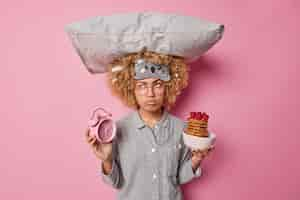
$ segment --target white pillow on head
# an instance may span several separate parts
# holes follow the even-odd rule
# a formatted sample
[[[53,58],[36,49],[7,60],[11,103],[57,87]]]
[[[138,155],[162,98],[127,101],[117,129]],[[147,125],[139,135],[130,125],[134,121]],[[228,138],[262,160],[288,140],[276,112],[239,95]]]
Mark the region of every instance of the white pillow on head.
[[[124,13],[105,16],[99,16],[93,17],[68,24],[63,28],[71,40],[73,46],[76,50],[84,64],[90,73],[102,73],[107,71],[107,65],[115,58],[123,55],[129,53],[137,52],[143,49],[143,47],[147,47],[147,50],[159,53],[183,56],[189,64],[197,59],[221,39],[224,31],[224,25],[216,23],[190,16],[186,16],[175,14],[146,11],[142,12]]]

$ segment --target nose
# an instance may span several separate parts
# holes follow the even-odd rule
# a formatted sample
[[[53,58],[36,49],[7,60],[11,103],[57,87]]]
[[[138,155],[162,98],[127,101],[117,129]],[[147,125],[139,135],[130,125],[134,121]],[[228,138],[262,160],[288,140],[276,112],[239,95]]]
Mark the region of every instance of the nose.
[[[147,96],[154,96],[154,94],[153,87],[148,87],[147,90]]]

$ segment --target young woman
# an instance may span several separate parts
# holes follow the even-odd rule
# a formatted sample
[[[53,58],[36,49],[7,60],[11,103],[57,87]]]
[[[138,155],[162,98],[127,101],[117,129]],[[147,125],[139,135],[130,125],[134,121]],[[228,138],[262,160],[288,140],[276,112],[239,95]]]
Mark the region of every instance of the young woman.
[[[101,161],[101,175],[104,182],[117,189],[117,199],[122,200],[179,200],[183,199],[182,192],[179,185],[192,181],[192,179],[201,175],[201,162],[214,147],[201,151],[191,151],[183,142],[182,134],[185,124],[185,122],[169,113],[170,108],[175,104],[176,98],[187,85],[188,81],[188,69],[182,57],[161,54],[144,50],[143,51],[126,55],[113,61],[109,67],[108,80],[109,85],[113,93],[117,96],[128,106],[134,109],[132,113],[117,121],[117,136],[111,143],[105,144],[101,144],[97,142],[96,138],[89,135],[89,128],[86,132],[86,140],[91,146],[95,154]]]

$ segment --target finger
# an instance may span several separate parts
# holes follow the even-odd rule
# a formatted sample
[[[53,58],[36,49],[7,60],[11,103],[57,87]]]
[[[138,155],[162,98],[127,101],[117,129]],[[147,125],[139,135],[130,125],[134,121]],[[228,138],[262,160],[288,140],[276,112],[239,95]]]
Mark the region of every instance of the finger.
[[[90,136],[89,134],[90,130],[89,128],[86,128],[85,135],[88,139]]]
[[[205,152],[205,156],[208,156],[212,150],[211,148],[209,149]]]
[[[102,143],[101,143],[97,141],[93,144],[94,149],[95,147],[96,152],[101,153],[102,153],[103,149],[102,147]]]
[[[198,150],[195,150],[193,155],[197,157],[197,159],[200,159],[202,155],[202,154],[201,150],[197,149]]]
[[[100,152],[101,152],[102,148],[101,147],[101,143],[100,143],[97,141],[92,144],[92,148],[96,149],[95,150],[95,151]]]
[[[89,135],[87,139],[87,141],[90,141],[94,139],[95,138],[94,135]]]
[[[199,151],[195,150],[194,150],[192,155],[198,157],[199,157]]]
[[[88,138],[86,139],[87,143],[91,144],[91,143],[93,139],[94,138]]]
[[[195,153],[196,156],[200,158],[204,155],[203,154],[201,151],[197,151],[199,152]]]
[[[89,144],[92,145],[94,145],[92,144],[96,141],[95,140],[94,138],[90,138],[88,141]]]
[[[198,154],[202,152],[200,149],[197,149],[196,152]]]
[[[202,153],[196,152],[195,151],[194,156],[199,157],[201,154]]]
[[[95,135],[94,138],[92,142],[92,145],[96,145],[98,146],[102,143],[99,143]]]
[[[206,155],[208,151],[209,150],[205,149],[199,152],[199,155],[200,153],[203,157],[206,156]]]
[[[95,138],[92,136],[90,136],[87,138],[87,142],[89,143]]]
[[[208,150],[208,152],[210,152],[214,150],[215,148],[215,146],[211,146]]]
[[[206,150],[199,150],[198,153],[199,154],[203,156],[205,154]]]
[[[209,146],[208,148],[204,149],[203,152],[205,154],[207,154],[209,152],[210,148]]]
[[[90,138],[89,143],[89,144],[93,146],[94,145],[96,144],[97,140],[95,136],[94,136]]]
[[[94,147],[92,148],[94,153],[96,154],[94,155],[96,155],[101,158],[102,158],[103,155],[101,153],[100,151],[99,153],[98,146],[94,145],[96,146],[92,146]]]
[[[201,154],[197,154],[194,156],[198,159],[196,160],[202,160],[204,156]]]
[[[93,137],[90,132],[90,129],[87,129],[85,133],[87,143],[88,142],[90,142],[93,138]]]
[[[206,149],[205,152],[208,153],[211,149],[211,147],[210,147]]]

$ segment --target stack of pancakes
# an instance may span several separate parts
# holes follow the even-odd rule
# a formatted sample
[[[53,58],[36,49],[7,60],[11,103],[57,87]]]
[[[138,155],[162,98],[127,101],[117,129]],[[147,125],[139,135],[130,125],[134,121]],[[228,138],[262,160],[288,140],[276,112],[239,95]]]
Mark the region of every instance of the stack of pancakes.
[[[208,137],[209,135],[207,128],[208,126],[208,120],[209,116],[204,112],[203,113],[199,112],[191,112],[189,117],[188,120],[187,126],[185,131],[186,133],[187,134],[200,137]]]

